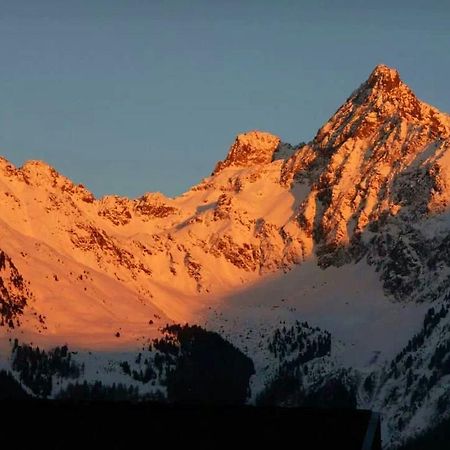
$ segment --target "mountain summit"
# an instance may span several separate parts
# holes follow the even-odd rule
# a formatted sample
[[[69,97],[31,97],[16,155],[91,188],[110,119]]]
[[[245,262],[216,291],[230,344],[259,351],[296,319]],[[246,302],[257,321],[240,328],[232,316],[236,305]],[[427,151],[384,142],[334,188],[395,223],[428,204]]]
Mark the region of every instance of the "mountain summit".
[[[237,136],[234,143],[230,149],[228,154],[225,160],[218,163],[213,173],[216,174],[226,167],[233,166],[240,166],[244,167],[259,164],[266,164],[272,162],[273,156],[279,146],[280,138],[269,133],[260,131],[251,131]]]
[[[400,78],[398,71],[383,64],[379,64],[373,70],[365,84],[375,89],[376,88],[380,89],[386,92],[391,90],[397,87],[401,84],[403,84]]]
[[[268,132],[252,131],[237,136],[225,159],[219,162],[211,175],[176,199],[149,193],[137,199],[109,196],[97,199],[83,186],[77,185],[42,162],[29,162],[20,168],[0,159],[0,285],[1,339],[6,350],[10,338],[36,343],[45,348],[66,343],[77,350],[86,367],[85,380],[97,372],[107,379],[121,380],[153,394],[159,382],[149,383],[137,366],[135,376],[129,366],[137,361],[136,352],[148,349],[148,362],[160,354],[148,342],[160,336],[166,323],[195,322],[218,332],[254,359],[256,373],[252,382],[253,401],[275,391],[278,375],[296,379],[304,395],[335,382],[353,394],[358,406],[386,410],[385,438],[395,443],[410,435],[422,414],[434,415],[442,401],[443,364],[450,353],[438,343],[449,338],[450,320],[447,316],[449,291],[450,117],[418,99],[394,69],[378,64],[365,83],[357,88],[310,142],[293,147]],[[278,404],[292,404],[294,394],[285,391]],[[124,352],[128,366],[111,356],[111,350]],[[10,364],[9,353],[5,350],[2,364]],[[424,376],[407,375],[412,367]]]
[[[292,165],[297,172],[305,170],[311,175],[310,168],[315,167],[311,193],[302,211],[306,224],[314,221],[319,243],[324,250],[346,246],[351,242],[359,241],[362,233],[369,224],[378,223],[384,215],[408,214],[414,217],[445,208],[449,201],[447,152],[450,133],[450,118],[433,107],[419,100],[401,80],[397,72],[384,66],[377,66],[367,81],[360,86],[318,132],[313,141],[296,155],[298,162]],[[308,217],[309,212],[314,206],[316,196],[320,199],[322,211],[321,217]]]

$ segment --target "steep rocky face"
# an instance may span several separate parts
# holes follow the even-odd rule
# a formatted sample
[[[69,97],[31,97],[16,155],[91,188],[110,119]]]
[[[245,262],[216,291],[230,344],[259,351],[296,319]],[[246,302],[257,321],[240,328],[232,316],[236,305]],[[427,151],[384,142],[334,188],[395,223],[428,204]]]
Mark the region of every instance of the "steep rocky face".
[[[302,148],[286,163],[283,179],[307,178],[311,187],[311,192],[299,208],[299,220],[305,230],[314,235],[322,265],[339,264],[351,259],[353,253],[358,253],[372,227],[385,221],[387,216],[397,216],[412,220],[445,210],[450,199],[448,166],[450,127],[450,118],[417,99],[410,89],[401,81],[398,72],[385,66],[377,66],[365,83],[360,86],[328,122],[321,128],[312,142]]]
[[[32,299],[32,295],[27,286],[25,281],[19,272],[11,259],[4,251],[0,250],[0,326],[12,328],[16,326],[20,326],[20,318],[23,314],[29,300]],[[43,322],[43,318],[40,316],[41,322]]]
[[[258,131],[252,131],[250,132],[238,135],[225,160],[218,163],[213,173],[216,174],[226,167],[233,166],[241,167],[252,166],[260,164],[267,164],[271,163],[275,152],[279,149],[280,138],[269,133]]]

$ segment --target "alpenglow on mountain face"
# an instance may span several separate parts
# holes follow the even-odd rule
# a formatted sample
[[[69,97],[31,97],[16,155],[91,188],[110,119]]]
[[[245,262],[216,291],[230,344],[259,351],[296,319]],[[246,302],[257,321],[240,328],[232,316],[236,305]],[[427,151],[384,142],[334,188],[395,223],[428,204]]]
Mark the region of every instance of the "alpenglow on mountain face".
[[[5,159],[0,159],[0,320],[1,368],[9,368],[31,394],[58,398],[64,386],[100,380],[105,384],[120,383],[139,391],[139,395],[169,397],[175,395],[168,373],[184,355],[184,344],[199,332],[173,326],[178,323],[196,324],[232,343],[251,388],[250,402],[286,405],[340,401],[383,412],[383,438],[389,447],[419,432],[445,416],[450,395],[444,388],[450,377],[450,317],[448,310],[450,279],[450,117],[418,99],[394,70],[380,64],[308,143],[293,147],[268,132],[253,131],[237,136],[225,159],[217,164],[212,175],[176,199],[152,192],[134,200],[113,195],[97,199],[82,186],[75,184],[41,161],[30,161],[18,169]],[[57,358],[60,364],[31,376],[32,360]],[[285,380],[294,380],[295,388],[291,393],[279,388]],[[330,386],[342,395],[339,400],[326,398]],[[35,351],[35,346],[46,349],[45,357]]]

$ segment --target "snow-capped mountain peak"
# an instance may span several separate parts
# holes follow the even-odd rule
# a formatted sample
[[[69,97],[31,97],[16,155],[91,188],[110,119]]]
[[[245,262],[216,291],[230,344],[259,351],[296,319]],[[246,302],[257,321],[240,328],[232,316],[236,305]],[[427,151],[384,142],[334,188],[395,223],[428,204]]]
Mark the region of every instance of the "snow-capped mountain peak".
[[[448,260],[450,185],[450,116],[419,100],[394,69],[379,64],[366,80],[329,119],[310,142],[292,147],[273,134],[255,130],[238,135],[223,161],[218,162],[212,174],[177,198],[148,193],[136,199],[110,195],[97,200],[83,185],[77,185],[43,162],[32,161],[19,168],[0,158],[0,197],[3,205],[0,220],[0,292],[4,305],[0,329],[2,337],[16,336],[46,346],[64,343],[92,352],[121,348],[132,352],[160,334],[162,326],[172,321],[200,323],[220,332],[256,360],[255,393],[276,375],[278,369],[292,368],[296,360],[308,366],[308,373],[301,374],[305,389],[315,388],[325,380],[342,373],[357,386],[360,405],[388,405],[387,427],[396,425],[400,408],[389,400],[393,384],[400,393],[401,376],[394,377],[386,368],[391,361],[401,365],[408,354],[432,382],[433,393],[413,411],[401,412],[404,424],[412,424],[421,407],[432,411],[440,395],[438,382],[445,374],[435,370],[431,376],[429,354],[449,323],[441,307],[447,301],[450,266]],[[315,353],[303,342],[305,354],[280,354],[280,336],[291,339],[294,332],[314,340]],[[421,344],[407,344],[416,333],[427,333]],[[396,440],[408,433],[407,425],[398,432],[387,431]],[[360,383],[365,377],[373,377],[370,391]],[[277,333],[268,350],[267,342],[280,326],[286,329]],[[424,316],[431,303],[437,310]],[[438,324],[431,331],[429,321]],[[426,316],[426,331],[421,330]]]

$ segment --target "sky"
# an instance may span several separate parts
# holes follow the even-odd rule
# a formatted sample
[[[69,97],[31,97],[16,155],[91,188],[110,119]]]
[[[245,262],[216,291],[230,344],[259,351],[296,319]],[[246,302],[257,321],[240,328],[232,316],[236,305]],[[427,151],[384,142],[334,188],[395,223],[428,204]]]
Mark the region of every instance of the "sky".
[[[83,184],[97,196],[113,194],[137,197],[146,192],[160,191],[170,196],[178,195],[210,174],[218,160],[223,159],[237,134],[254,129],[272,132],[291,144],[312,139],[319,128],[366,78],[379,62],[398,68],[402,78],[420,98],[450,113],[449,79],[450,67],[450,0],[309,1],[269,0],[77,0],[0,0],[0,154],[18,166],[30,159],[44,160],[77,183]]]

